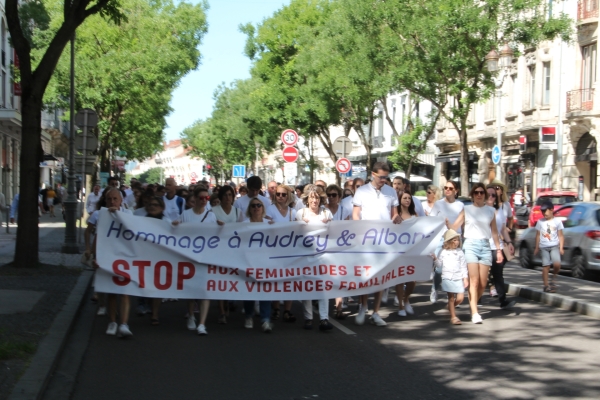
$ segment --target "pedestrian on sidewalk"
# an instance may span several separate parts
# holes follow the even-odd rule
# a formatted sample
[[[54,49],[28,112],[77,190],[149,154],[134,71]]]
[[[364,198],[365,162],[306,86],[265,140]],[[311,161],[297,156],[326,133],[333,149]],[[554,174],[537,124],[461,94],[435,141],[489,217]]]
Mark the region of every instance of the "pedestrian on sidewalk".
[[[550,202],[546,202],[541,205],[540,209],[544,217],[537,222],[536,227],[536,234],[534,256],[541,252],[543,273],[542,276],[543,280],[544,292],[555,293],[557,289],[556,278],[561,266],[561,256],[564,255],[564,238],[563,233],[564,227],[561,221],[554,218],[554,205]],[[549,283],[549,270],[551,265],[553,265],[553,275]]]
[[[461,325],[461,320],[456,316],[455,307],[463,302],[464,298],[464,289],[469,286],[468,271],[465,256],[463,252],[460,248],[460,234],[451,229],[446,231],[443,238],[444,242],[441,251],[438,256],[431,254],[434,261],[434,265],[436,272],[442,275],[442,289],[447,292],[448,298],[448,309],[450,313],[450,323],[454,325]]]

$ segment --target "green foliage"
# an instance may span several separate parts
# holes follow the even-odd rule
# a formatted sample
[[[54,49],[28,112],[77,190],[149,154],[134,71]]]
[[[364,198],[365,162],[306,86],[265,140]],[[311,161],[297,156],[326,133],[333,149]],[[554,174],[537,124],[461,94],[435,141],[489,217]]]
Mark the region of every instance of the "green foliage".
[[[164,173],[163,168],[157,167],[148,170],[140,174],[137,178],[140,182],[144,183],[153,184],[157,183],[164,184]]]

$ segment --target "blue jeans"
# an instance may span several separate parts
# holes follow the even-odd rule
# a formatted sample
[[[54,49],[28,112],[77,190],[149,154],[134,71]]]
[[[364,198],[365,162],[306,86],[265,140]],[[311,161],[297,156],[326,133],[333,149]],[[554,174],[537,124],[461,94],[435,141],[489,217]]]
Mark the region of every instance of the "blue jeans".
[[[259,301],[260,315],[261,322],[270,322],[271,306],[271,301]],[[254,307],[255,301],[243,301],[244,310],[246,318],[252,318],[254,311]]]

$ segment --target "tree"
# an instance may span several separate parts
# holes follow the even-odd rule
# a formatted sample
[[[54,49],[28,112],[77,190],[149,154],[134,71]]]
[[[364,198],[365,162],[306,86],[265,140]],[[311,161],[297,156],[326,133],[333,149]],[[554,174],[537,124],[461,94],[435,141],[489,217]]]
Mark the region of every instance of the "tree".
[[[149,184],[153,184],[160,183],[164,182],[164,172],[163,168],[159,167],[155,167],[148,170],[142,173],[137,177],[140,182]]]
[[[23,126],[21,131],[22,139],[22,147],[20,157],[20,186],[19,217],[14,264],[20,267],[33,266],[38,264],[39,239],[38,216],[38,185],[40,176],[39,163],[43,158],[41,143],[41,114],[44,93],[65,46],[72,37],[75,31],[88,17],[97,14],[116,23],[124,19],[119,0],[81,0],[73,1],[65,0],[61,7],[62,15],[55,21],[58,27],[55,32],[49,32],[48,28],[51,22],[45,8],[45,3],[35,2],[35,8],[24,3],[19,11],[19,0],[6,0],[6,13],[12,44],[19,59],[20,66],[18,75],[22,89],[21,106]],[[48,35],[49,40],[37,40]]]
[[[486,68],[485,57],[491,50],[506,42],[520,50],[533,47],[543,40],[551,40],[559,36],[568,42],[571,31],[571,20],[562,14],[557,17],[549,15],[544,0],[496,0],[481,2],[474,2],[459,0],[448,0],[441,2],[406,0],[381,1],[377,0],[340,0],[353,12],[349,17],[350,23],[367,37],[388,59],[389,75],[393,77],[394,87],[408,90],[431,102],[458,133],[461,151],[461,190],[468,193],[468,168],[467,119],[472,106],[489,98],[495,88],[492,76]]]

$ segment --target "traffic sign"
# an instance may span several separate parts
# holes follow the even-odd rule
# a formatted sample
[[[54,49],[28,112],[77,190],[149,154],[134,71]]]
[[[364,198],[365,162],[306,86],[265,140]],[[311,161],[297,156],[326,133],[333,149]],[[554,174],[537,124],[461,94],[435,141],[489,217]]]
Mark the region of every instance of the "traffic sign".
[[[232,177],[235,178],[245,178],[246,173],[246,169],[245,165],[235,165],[233,166],[233,170]]]
[[[293,147],[285,147],[283,151],[283,160],[289,163],[293,163],[297,161],[299,153],[297,149]]]
[[[347,172],[351,171],[352,165],[350,161],[346,158],[341,158],[337,160],[336,164],[336,168],[339,173],[344,174],[349,173]]]
[[[284,176],[287,178],[295,178],[297,175],[297,163],[293,162],[294,163],[290,162],[291,163],[285,163],[284,166]]]
[[[290,129],[287,129],[283,131],[281,135],[281,139],[284,145],[287,146],[293,146],[297,144],[298,140],[298,135],[294,130]]]
[[[336,138],[332,145],[332,149],[338,157],[344,158],[348,156],[352,151],[353,146],[352,142],[348,137],[344,136],[339,136],[341,137]]]
[[[497,145],[493,147],[492,154],[492,160],[495,165],[499,164],[501,160],[501,151],[500,149]]]

